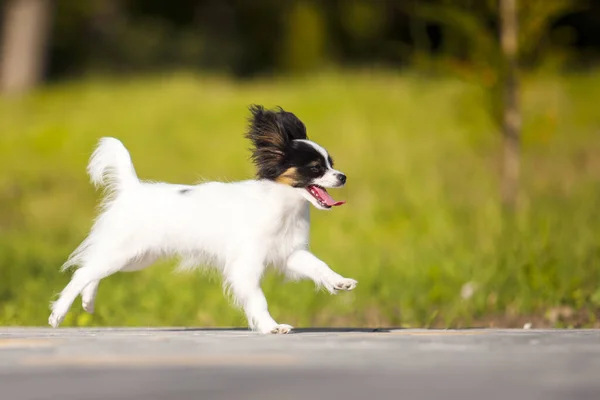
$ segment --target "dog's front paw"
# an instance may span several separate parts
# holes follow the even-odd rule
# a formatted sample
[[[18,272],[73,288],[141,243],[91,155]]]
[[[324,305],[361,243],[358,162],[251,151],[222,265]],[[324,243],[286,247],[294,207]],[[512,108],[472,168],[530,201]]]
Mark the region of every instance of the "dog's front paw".
[[[348,278],[343,278],[343,279],[339,281],[334,284],[334,289],[337,290],[343,290],[348,291],[352,290],[356,287],[358,283],[356,280]]]
[[[270,327],[266,327],[262,329],[261,328],[261,333],[266,334],[287,334],[291,332],[293,328],[292,326],[285,324],[277,324],[275,325]]]
[[[292,331],[293,327],[289,325],[285,324],[278,324],[270,330],[270,333],[273,334],[287,334]]]

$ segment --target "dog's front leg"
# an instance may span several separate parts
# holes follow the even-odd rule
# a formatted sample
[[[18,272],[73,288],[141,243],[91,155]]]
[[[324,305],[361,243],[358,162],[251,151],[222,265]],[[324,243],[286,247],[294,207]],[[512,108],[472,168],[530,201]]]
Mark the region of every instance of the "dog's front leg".
[[[299,278],[305,278],[313,280],[317,286],[324,286],[331,294],[335,293],[339,290],[351,290],[356,287],[357,281],[353,279],[343,277],[328,267],[328,265],[307,250],[296,250],[288,259],[286,265],[286,272],[292,277]]]
[[[294,328],[286,324],[279,324],[273,319],[268,310],[268,306],[266,298],[260,286],[260,269],[256,263],[256,268],[252,268],[252,264],[246,265],[242,264],[228,270],[226,277],[227,283],[235,299],[236,303],[243,308],[249,324],[251,328],[264,334],[287,334]]]

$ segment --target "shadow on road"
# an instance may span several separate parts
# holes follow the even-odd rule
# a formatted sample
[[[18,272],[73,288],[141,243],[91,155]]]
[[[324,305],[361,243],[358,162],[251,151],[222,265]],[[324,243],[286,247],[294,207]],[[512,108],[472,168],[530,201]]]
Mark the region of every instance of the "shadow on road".
[[[294,328],[291,334],[314,333],[383,333],[402,330],[406,330],[409,328],[395,327],[365,328],[357,327],[310,327],[308,328]],[[204,328],[198,327],[182,328],[179,327],[175,328],[159,328],[158,331],[173,332],[229,332],[233,331],[242,332],[249,332],[249,328],[243,327],[213,328]],[[468,331],[486,329],[483,327],[469,327],[465,328],[460,328],[459,331]],[[440,332],[447,331],[447,329],[429,329],[423,328],[430,332]]]
[[[339,328],[317,327],[312,327],[310,328],[294,328],[291,333],[339,333],[358,332],[362,333],[375,332],[379,333],[384,332],[388,332],[392,330],[402,329],[400,328],[357,328],[351,327]],[[235,331],[246,332],[250,329],[241,327],[232,327],[230,328],[170,328],[160,329],[161,331],[174,332],[191,332],[195,331],[202,332],[218,332]]]

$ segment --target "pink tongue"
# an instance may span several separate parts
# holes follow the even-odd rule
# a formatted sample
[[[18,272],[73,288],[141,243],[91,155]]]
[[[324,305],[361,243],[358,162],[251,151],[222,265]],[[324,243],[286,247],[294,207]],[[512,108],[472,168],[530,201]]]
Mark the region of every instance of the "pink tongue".
[[[339,206],[346,203],[344,202],[346,201],[336,201],[330,196],[326,190],[317,186],[313,186],[313,190],[318,193],[319,196],[327,206]]]

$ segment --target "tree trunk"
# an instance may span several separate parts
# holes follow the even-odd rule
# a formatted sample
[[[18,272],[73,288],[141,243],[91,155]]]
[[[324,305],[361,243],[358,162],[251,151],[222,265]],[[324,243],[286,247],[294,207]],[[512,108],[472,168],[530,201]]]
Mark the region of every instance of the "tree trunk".
[[[519,100],[518,63],[518,37],[517,0],[500,0],[501,38],[501,44],[503,56],[503,74],[504,98],[502,123],[504,152],[503,157],[502,198],[505,205],[512,208],[516,205],[518,198],[520,167],[521,130],[521,120]]]
[[[51,7],[50,0],[7,0],[4,9],[4,16],[1,49],[0,66],[0,90],[6,93],[22,93],[36,86],[42,80]]]

